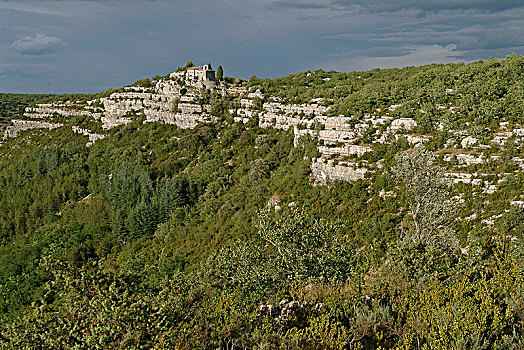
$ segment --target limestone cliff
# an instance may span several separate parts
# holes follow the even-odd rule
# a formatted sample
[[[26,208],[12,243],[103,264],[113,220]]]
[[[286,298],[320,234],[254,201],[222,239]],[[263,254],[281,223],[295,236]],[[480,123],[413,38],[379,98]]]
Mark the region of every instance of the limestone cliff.
[[[331,180],[352,181],[362,179],[378,164],[369,164],[359,158],[373,151],[373,144],[385,144],[403,138],[412,145],[431,141],[431,136],[412,133],[418,125],[413,118],[395,118],[389,114],[401,105],[392,105],[383,110],[357,117],[345,115],[333,115],[327,102],[318,97],[307,104],[284,104],[277,97],[264,94],[258,89],[223,84],[218,86],[213,82],[211,88],[223,96],[231,96],[235,102],[228,112],[235,122],[246,123],[256,117],[261,128],[293,129],[294,145],[298,145],[300,137],[308,135],[318,139],[319,157],[312,160],[312,173],[317,182],[322,183]],[[205,102],[204,95],[209,94],[208,88],[192,78],[184,80],[184,72],[178,72],[154,81],[150,87],[129,86],[100,99],[89,101],[47,103],[26,108],[24,115],[25,120],[15,120],[5,131],[4,138],[17,136],[20,131],[35,128],[55,128],[63,125],[52,121],[56,117],[85,117],[99,123],[105,131],[126,123],[141,115],[145,122],[158,122],[176,125],[181,128],[193,128],[200,123],[209,123],[217,120],[211,113],[211,105]],[[444,161],[453,162],[457,169],[494,160],[481,156],[482,150],[490,146],[481,144],[465,130],[448,130],[450,136],[442,153]],[[502,146],[509,140],[518,144],[524,138],[524,128],[515,128],[511,131],[505,130],[506,124],[501,122],[500,129],[489,143]],[[77,126],[72,126],[74,131],[89,137],[87,147],[106,136]],[[450,172],[450,176],[459,182],[472,181],[481,174],[466,178],[459,172]],[[520,158],[512,159],[520,168],[524,168],[524,163]],[[438,106],[449,109],[453,114],[454,106]],[[439,123],[438,128],[443,130],[445,126]]]

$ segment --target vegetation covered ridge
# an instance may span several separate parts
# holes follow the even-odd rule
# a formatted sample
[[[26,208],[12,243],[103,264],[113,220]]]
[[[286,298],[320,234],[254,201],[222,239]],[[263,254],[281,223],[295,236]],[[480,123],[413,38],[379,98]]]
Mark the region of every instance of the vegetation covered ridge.
[[[276,79],[218,79],[212,89],[185,74],[191,63],[170,75],[147,79],[103,95],[66,98],[0,95],[12,120],[0,149],[0,348],[64,348],[287,349],[524,349],[524,186],[523,57],[514,56],[465,64],[436,65],[349,73],[314,71]]]

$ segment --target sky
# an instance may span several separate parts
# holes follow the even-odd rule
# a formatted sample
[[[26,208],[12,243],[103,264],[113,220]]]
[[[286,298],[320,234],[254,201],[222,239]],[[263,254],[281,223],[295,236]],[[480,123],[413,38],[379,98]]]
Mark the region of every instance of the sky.
[[[323,70],[350,71],[440,63],[476,61],[498,55],[502,57],[512,53],[524,54],[524,0],[229,0],[87,0],[79,1],[57,0],[0,0],[0,92],[27,93],[55,93],[98,92],[127,85],[141,78],[167,74],[191,59],[197,65],[211,62],[213,66],[222,65],[226,76],[246,78],[252,75],[262,78],[272,78],[309,70]]]

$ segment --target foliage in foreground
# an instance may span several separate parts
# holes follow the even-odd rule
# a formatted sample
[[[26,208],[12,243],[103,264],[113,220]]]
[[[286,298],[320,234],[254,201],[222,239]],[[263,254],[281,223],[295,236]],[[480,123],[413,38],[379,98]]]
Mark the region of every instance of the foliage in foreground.
[[[452,259],[430,246],[398,244],[391,248],[386,261],[378,266],[369,252],[358,257],[370,265],[362,280],[357,272],[345,283],[314,283],[308,280],[295,280],[255,297],[238,289],[238,285],[211,287],[208,278],[204,281],[196,275],[178,274],[162,276],[153,264],[140,274],[128,275],[108,274],[98,265],[76,270],[47,258],[43,261],[44,269],[49,275],[41,300],[33,305],[24,317],[5,326],[2,332],[2,346],[16,348],[188,348],[241,348],[308,348],[357,349],[378,347],[401,349],[417,348],[426,349],[519,349],[523,346],[522,329],[524,322],[524,270],[522,249],[506,239],[498,236],[486,245],[471,247],[468,255]],[[277,305],[281,299],[298,302],[285,313]],[[270,301],[274,313],[263,313],[258,305]],[[211,275],[219,270],[207,271]]]

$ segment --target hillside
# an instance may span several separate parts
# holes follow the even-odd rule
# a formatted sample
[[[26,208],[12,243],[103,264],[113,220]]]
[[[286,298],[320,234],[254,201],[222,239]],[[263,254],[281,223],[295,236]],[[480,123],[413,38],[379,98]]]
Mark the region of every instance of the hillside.
[[[346,73],[311,71],[276,79],[226,79],[211,85],[188,77],[187,66],[166,76],[140,80],[128,86],[94,95],[0,95],[0,111],[5,124],[0,152],[0,339],[1,347],[78,348],[350,348],[524,348],[524,264],[522,244],[524,224],[524,57],[512,56],[467,64],[451,64]]]

